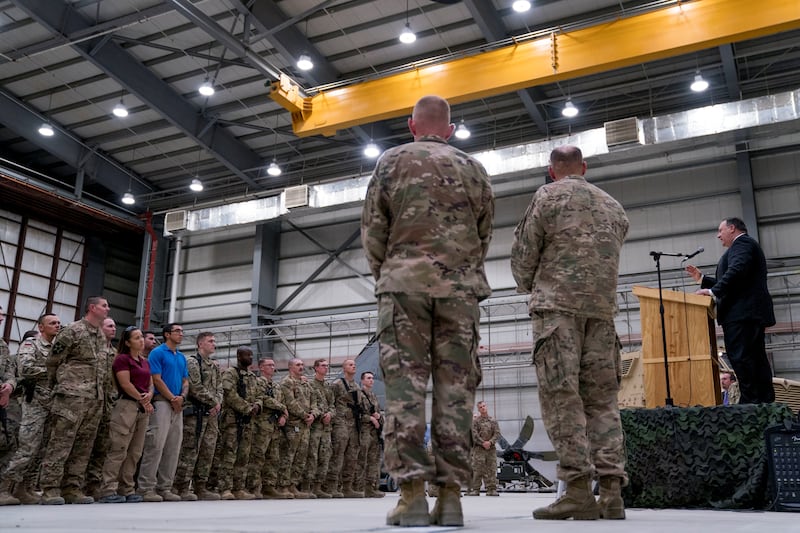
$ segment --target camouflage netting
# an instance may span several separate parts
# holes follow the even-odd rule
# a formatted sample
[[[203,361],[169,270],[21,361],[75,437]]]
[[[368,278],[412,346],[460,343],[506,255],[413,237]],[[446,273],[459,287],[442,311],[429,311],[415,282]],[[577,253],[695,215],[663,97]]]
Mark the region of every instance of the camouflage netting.
[[[626,507],[671,508],[765,508],[769,505],[764,429],[792,419],[793,415],[789,407],[781,404],[705,407],[641,409],[625,409],[621,411],[628,458],[627,469],[630,479],[629,485],[622,491]]]

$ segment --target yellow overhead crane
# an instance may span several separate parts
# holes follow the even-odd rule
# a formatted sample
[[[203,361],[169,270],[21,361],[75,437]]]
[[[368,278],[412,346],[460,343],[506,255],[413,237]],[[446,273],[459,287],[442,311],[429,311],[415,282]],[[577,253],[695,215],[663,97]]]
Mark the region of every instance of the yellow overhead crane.
[[[546,36],[461,58],[411,69],[401,73],[304,96],[302,89],[286,76],[272,84],[271,97],[291,113],[294,133],[300,137],[320,134],[330,136],[338,130],[408,114],[421,96],[435,94],[444,97],[453,104],[475,100],[547,83],[551,83],[687,53],[725,44],[783,32],[800,27],[800,0],[706,0],[678,1],[669,7],[572,31],[554,32]]]

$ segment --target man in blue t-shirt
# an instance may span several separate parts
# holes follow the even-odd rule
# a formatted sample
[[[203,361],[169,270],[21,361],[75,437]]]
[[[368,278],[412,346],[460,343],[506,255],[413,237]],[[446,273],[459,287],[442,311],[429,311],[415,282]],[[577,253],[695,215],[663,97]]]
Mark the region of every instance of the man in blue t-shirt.
[[[148,358],[155,389],[153,401],[155,411],[150,417],[138,480],[138,489],[144,500],[149,502],[172,501],[180,501],[180,496],[171,491],[181,448],[183,429],[183,419],[182,412],[188,389],[188,370],[185,356],[177,349],[183,338],[183,329],[180,324],[170,323],[163,328],[164,343],[152,350]]]

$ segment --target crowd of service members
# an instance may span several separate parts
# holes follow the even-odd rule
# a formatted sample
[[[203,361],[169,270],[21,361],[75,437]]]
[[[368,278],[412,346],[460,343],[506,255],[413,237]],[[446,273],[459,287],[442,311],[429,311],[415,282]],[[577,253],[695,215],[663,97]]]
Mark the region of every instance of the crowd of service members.
[[[355,382],[355,361],[347,360],[342,364],[343,377],[328,381],[328,360],[315,360],[312,375],[307,375],[302,359],[289,360],[288,373],[279,383],[272,381],[277,367],[272,359],[262,358],[257,362],[258,374],[252,371],[254,355],[251,347],[238,347],[236,364],[222,370],[212,356],[217,346],[212,331],[198,334],[196,355],[187,357],[178,350],[184,335],[180,324],[165,325],[162,344],[157,345],[154,333],[129,326],[114,343],[117,331],[105,297],[89,297],[84,318],[62,328],[58,316],[45,313],[13,357],[0,339],[0,413],[4,414],[0,453],[0,505],[118,503],[272,498],[276,499],[383,497],[379,486],[383,417],[372,387],[375,377],[367,371]]]

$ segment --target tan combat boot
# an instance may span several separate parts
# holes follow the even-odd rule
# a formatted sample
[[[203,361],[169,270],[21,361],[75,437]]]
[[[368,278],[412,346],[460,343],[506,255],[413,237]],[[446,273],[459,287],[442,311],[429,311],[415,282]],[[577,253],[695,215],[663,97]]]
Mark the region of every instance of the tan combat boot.
[[[297,485],[292,485],[287,487],[288,491],[292,494],[295,499],[309,499],[310,497],[309,493],[304,492],[298,489]]]
[[[0,506],[15,505],[20,505],[20,500],[11,494],[11,490],[12,482],[9,480],[3,480],[0,484]]]
[[[346,498],[364,498],[364,492],[354,490],[352,483],[348,483],[343,486],[342,494]]]
[[[595,500],[590,487],[590,476],[584,476],[568,482],[565,494],[555,502],[548,506],[534,510],[533,515],[534,519],[555,520],[562,520],[570,518],[577,520],[596,520],[600,518],[600,508]]]
[[[329,493],[324,491],[321,483],[315,483],[313,486],[313,493],[317,498],[324,499],[329,499],[333,496]]]
[[[41,497],[27,487],[25,483],[21,482],[15,485],[12,495],[19,500],[22,505],[35,505],[41,503]]]
[[[430,524],[444,526],[464,526],[462,509],[460,500],[461,496],[461,490],[459,485],[455,484],[447,484],[439,488],[438,495],[433,509],[430,515]]]
[[[373,487],[366,487],[364,492],[365,496],[365,498],[381,498],[385,497],[385,493]]]
[[[255,495],[243,489],[233,490],[233,494],[236,500],[241,500],[248,500],[247,501],[255,499]]]
[[[221,497],[219,493],[214,492],[208,489],[206,483],[197,482],[195,486],[195,493],[200,501],[215,501],[220,500]]]
[[[338,490],[336,483],[332,483],[330,484],[326,484],[325,488],[325,492],[330,493],[333,498],[344,498],[344,496],[342,492]]]
[[[599,498],[598,502],[600,509],[600,518],[605,519],[620,520],[625,518],[624,503],[621,494],[621,478],[614,476],[603,476],[599,478]]]
[[[224,490],[221,494],[221,500],[229,501],[237,499],[236,498],[234,494],[233,494],[231,490]]]
[[[425,483],[423,479],[414,479],[414,480],[401,483],[400,488],[400,498],[397,506],[387,514],[387,525],[392,525],[406,527],[426,526],[430,525],[430,518],[428,512],[428,506],[425,494]]]

